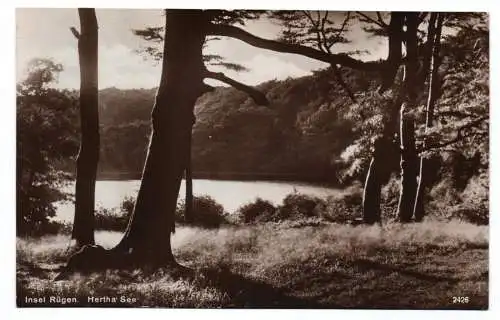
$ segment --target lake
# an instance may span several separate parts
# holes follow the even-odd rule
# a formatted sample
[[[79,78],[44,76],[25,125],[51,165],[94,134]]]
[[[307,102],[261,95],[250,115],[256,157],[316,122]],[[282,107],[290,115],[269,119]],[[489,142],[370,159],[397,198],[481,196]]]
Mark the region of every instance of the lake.
[[[263,199],[268,200],[277,205],[281,203],[285,196],[295,191],[300,193],[323,198],[340,191],[337,189],[296,182],[245,181],[193,179],[193,195],[209,195],[222,205],[226,211],[231,213],[235,211],[242,205],[252,201],[259,197]],[[96,207],[112,208],[119,207],[123,199],[127,196],[136,196],[140,185],[140,180],[121,180],[119,181],[97,181],[96,186]],[[74,214],[74,205],[70,203],[57,204],[56,220],[72,221]],[[183,180],[181,184],[180,196],[179,199],[183,199],[185,192],[185,181]],[[65,190],[74,193],[74,184],[70,184]]]

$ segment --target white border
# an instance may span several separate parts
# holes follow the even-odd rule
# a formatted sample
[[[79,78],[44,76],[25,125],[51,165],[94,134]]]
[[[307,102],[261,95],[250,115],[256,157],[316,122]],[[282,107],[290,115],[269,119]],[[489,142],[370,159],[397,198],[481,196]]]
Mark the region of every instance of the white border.
[[[288,9],[375,10],[489,11],[491,26],[490,39],[500,39],[499,26],[500,13],[494,0],[452,1],[427,0],[411,1],[366,0],[360,1],[301,1],[293,0],[281,1],[255,0],[242,2],[214,0],[208,2],[184,0],[179,2],[144,0],[134,2],[95,0],[80,1],[76,0],[53,1],[19,0],[10,2],[4,0],[1,4],[0,16],[3,44],[0,50],[1,74],[0,136],[2,149],[0,153],[0,209],[2,220],[0,224],[0,242],[3,246],[4,263],[0,264],[0,312],[3,319],[53,319],[61,316],[76,320],[81,319],[112,317],[118,319],[135,319],[139,316],[145,316],[149,319],[157,319],[169,317],[173,319],[199,318],[219,320],[223,318],[240,320],[271,316],[283,316],[290,320],[307,316],[318,317],[348,317],[352,319],[366,318],[387,320],[388,318],[422,319],[422,317],[459,319],[482,318],[499,318],[499,290],[500,266],[498,255],[499,234],[497,230],[500,222],[498,202],[494,194],[500,190],[497,146],[499,145],[500,125],[491,124],[491,161],[490,165],[491,171],[490,236],[490,310],[486,312],[466,311],[416,311],[350,310],[302,311],[280,310],[217,310],[141,309],[15,309],[15,302],[15,130],[15,7],[75,7],[79,6],[105,8],[213,8]],[[490,88],[500,88],[500,83],[498,77],[500,53],[498,49],[498,42],[490,41],[491,80]],[[497,92],[491,90],[491,105],[490,122],[499,117]]]

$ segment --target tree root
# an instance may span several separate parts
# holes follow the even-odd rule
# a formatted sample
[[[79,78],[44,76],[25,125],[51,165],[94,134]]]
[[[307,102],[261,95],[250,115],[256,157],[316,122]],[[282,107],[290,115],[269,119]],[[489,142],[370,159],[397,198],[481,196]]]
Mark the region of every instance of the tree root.
[[[124,270],[141,269],[148,273],[164,268],[175,271],[176,274],[183,275],[189,274],[191,270],[179,264],[172,258],[168,260],[160,261],[154,259],[154,257],[143,257],[124,251],[118,251],[113,249],[107,250],[101,246],[97,245],[86,245],[70,256],[66,265],[58,275],[53,279],[56,281],[67,279],[72,274],[77,273],[88,274],[94,272],[99,272],[112,269],[119,270]]]

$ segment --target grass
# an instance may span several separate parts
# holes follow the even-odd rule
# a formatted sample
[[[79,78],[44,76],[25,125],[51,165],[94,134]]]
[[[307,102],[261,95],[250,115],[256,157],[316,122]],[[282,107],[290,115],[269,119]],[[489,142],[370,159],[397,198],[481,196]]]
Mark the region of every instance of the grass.
[[[135,271],[108,271],[85,276],[76,274],[68,280],[53,281],[59,266],[65,262],[69,240],[67,236],[48,236],[38,239],[17,239],[17,270],[18,304],[25,305],[23,297],[77,297],[79,305],[106,306],[201,307],[252,307],[379,308],[486,309],[488,305],[488,226],[479,226],[462,222],[452,221],[402,225],[389,224],[382,227],[352,226],[336,224],[324,224],[316,226],[271,223],[248,226],[234,226],[211,230],[180,226],[172,238],[174,253],[179,262],[193,270],[191,275],[179,276],[165,269],[153,272]],[[122,236],[117,232],[96,232],[97,242],[105,247],[112,247]],[[87,301],[89,297],[118,297],[118,303],[91,304]],[[468,304],[453,304],[453,296],[469,297]],[[120,297],[130,298],[129,302],[119,302]]]

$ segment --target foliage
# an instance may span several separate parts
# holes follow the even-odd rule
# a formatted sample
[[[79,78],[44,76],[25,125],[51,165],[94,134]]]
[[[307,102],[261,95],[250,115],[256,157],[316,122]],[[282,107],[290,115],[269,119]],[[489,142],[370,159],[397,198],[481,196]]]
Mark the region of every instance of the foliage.
[[[439,99],[436,114],[437,120],[432,130],[426,131],[431,149],[426,152],[428,156],[436,153],[449,152],[460,152],[467,158],[471,158],[477,154],[481,154],[481,160],[478,168],[483,171],[488,170],[489,146],[488,140],[489,134],[489,33],[484,27],[486,16],[482,15],[478,24],[473,26],[466,25],[458,29],[456,34],[447,36],[442,49],[444,56],[441,77],[442,93]],[[424,133],[421,127],[420,134]]]
[[[61,187],[66,183],[71,175],[60,170],[60,164],[73,158],[77,152],[78,141],[74,130],[79,128],[76,122],[77,99],[74,93],[66,90],[56,90],[52,86],[63,66],[48,59],[34,59],[29,64],[27,78],[18,84],[16,98],[17,104],[17,234],[34,233],[43,233],[49,222],[49,218],[55,215],[54,201],[70,200],[69,195],[60,191]]]
[[[344,12],[340,13],[327,11],[310,11],[294,10],[292,11],[274,11],[269,14],[271,18],[283,27],[283,30],[279,36],[278,40],[285,43],[296,44],[317,48],[318,50],[331,53],[332,47],[336,44],[348,43],[349,41],[345,36],[345,32],[349,30],[349,25],[354,16],[349,12]]]
[[[236,213],[241,216],[244,223],[253,223],[261,221],[265,221],[269,219],[274,215],[276,211],[276,207],[269,201],[261,199],[262,198],[258,198],[254,201],[243,205],[239,208]]]
[[[178,203],[176,213],[176,223],[185,224],[206,228],[217,228],[226,222],[224,208],[212,198],[209,196],[205,195],[203,196],[193,196],[193,202],[192,221],[187,221],[185,214],[185,202],[183,199]]]
[[[277,208],[275,215],[271,217],[271,221],[278,222],[286,220],[297,220],[307,218],[315,217],[319,217],[323,209],[324,211],[325,204],[324,200],[320,199],[320,198],[298,193],[293,193],[286,196],[283,200],[283,204]]]
[[[325,207],[322,208],[320,216],[327,221],[337,223],[343,223],[341,224],[349,223],[361,216],[363,188],[359,183],[354,183],[354,184],[340,193],[327,197]]]

